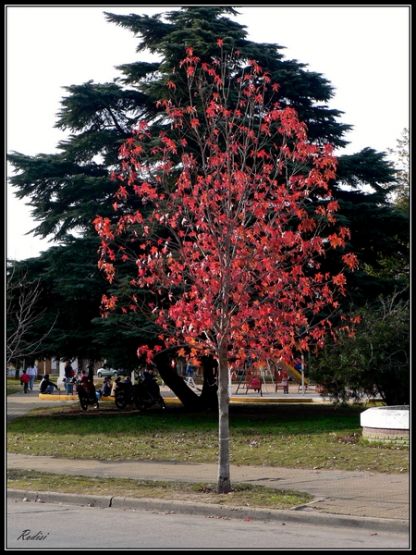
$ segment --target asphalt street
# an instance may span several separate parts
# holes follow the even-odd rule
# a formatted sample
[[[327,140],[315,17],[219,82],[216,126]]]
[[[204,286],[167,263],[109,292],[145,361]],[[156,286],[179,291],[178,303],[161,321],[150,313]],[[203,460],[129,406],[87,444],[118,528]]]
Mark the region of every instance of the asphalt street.
[[[408,534],[387,532],[376,530],[311,525],[304,522],[265,522],[243,519],[178,514],[172,511],[166,512],[71,506],[59,504],[27,502],[8,500],[7,548],[38,550],[63,549],[68,548],[81,550],[98,548],[105,549],[132,549],[139,550],[172,549],[192,550],[205,549],[229,549],[248,550],[271,549],[275,550],[310,549],[326,550],[343,549],[355,550],[374,549],[405,549],[409,547]]]

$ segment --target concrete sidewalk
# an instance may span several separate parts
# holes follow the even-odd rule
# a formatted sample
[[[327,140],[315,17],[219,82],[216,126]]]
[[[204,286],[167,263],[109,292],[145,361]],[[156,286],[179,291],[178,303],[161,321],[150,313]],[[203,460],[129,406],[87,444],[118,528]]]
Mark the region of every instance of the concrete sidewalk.
[[[44,407],[50,407],[59,406],[63,404],[59,397],[50,401],[48,400],[43,400],[39,398],[39,391],[34,391],[27,394],[21,393],[15,393],[6,397],[6,408],[7,422],[19,417],[23,416],[35,408]],[[49,397],[54,397],[50,395]]]
[[[296,510],[305,516],[320,514],[344,516],[359,518],[387,519],[390,523],[408,521],[410,501],[409,492],[409,475],[353,471],[296,469],[260,466],[231,466],[231,481],[258,484],[278,489],[290,489],[306,492],[314,496],[314,501]],[[7,453],[7,467],[73,475],[83,475],[93,477],[118,477],[145,480],[171,480],[203,482],[217,482],[217,464],[203,464],[167,462],[120,461],[77,460],[42,456],[36,456]],[[29,397],[9,396],[7,406],[11,419],[19,416],[38,406],[59,406],[59,401],[49,402],[40,400],[33,394]]]
[[[303,491],[309,493],[316,498],[301,510],[353,516],[392,519],[409,519],[409,474],[391,474],[351,471],[337,471],[293,469],[276,467],[236,466],[231,465],[231,476],[233,481],[263,485],[278,489]],[[67,459],[44,456],[36,456],[7,453],[7,468],[29,469],[47,472],[110,478],[115,477],[143,480],[172,480],[198,482],[217,482],[217,464],[129,461],[101,461],[85,459]]]

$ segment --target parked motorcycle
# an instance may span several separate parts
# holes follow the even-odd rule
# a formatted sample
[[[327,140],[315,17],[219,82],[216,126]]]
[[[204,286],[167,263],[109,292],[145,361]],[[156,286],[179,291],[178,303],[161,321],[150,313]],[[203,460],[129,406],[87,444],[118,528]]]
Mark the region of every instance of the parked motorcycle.
[[[123,382],[118,382],[115,392],[115,404],[119,409],[123,409],[128,405],[133,403],[138,410],[143,410],[155,407],[156,408],[166,409],[165,403],[160,393],[160,388],[156,381],[153,378],[152,383],[141,378],[138,383],[134,384]]]
[[[92,389],[88,384],[83,384],[80,382],[76,382],[76,388],[81,408],[86,411],[90,405],[98,409],[99,405],[94,385]]]

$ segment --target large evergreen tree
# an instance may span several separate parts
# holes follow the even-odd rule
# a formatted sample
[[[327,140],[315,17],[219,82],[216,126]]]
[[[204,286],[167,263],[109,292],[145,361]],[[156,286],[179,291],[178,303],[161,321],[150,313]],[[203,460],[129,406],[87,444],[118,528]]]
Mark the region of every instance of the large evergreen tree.
[[[43,237],[50,236],[61,243],[60,249],[73,259],[77,280],[91,290],[90,301],[94,306],[85,325],[94,338],[98,352],[104,344],[113,344],[114,329],[120,329],[119,323],[110,319],[101,323],[100,333],[92,333],[91,317],[99,315],[99,297],[104,287],[104,280],[93,267],[99,242],[92,229],[92,221],[97,213],[104,217],[112,218],[113,195],[118,185],[110,180],[110,172],[118,166],[118,146],[130,135],[131,126],[142,117],[153,118],[154,127],[162,128],[165,123],[155,102],[164,96],[168,82],[175,82],[178,94],[185,91],[176,71],[186,46],[191,46],[208,60],[215,51],[217,37],[223,38],[225,48],[240,50],[242,59],[255,59],[280,85],[280,97],[284,104],[293,106],[307,125],[311,139],[341,147],[347,144],[343,134],[351,127],[339,121],[343,113],[326,105],[334,93],[331,84],[320,74],[308,70],[305,64],[283,58],[280,45],[265,43],[256,43],[247,39],[245,28],[231,18],[236,12],[232,7],[186,7],[156,16],[105,14],[108,20],[134,33],[139,39],[137,52],[146,50],[159,55],[159,62],[134,61],[117,67],[123,75],[110,83],[98,84],[91,81],[68,87],[56,126],[71,133],[60,145],[57,154],[30,156],[15,152],[8,156],[18,173],[10,179],[18,197],[29,199],[37,225],[33,233]],[[394,171],[382,153],[367,148],[353,155],[339,157],[338,179],[332,186],[341,207],[338,216],[352,231],[350,248],[358,254],[361,270],[354,275],[352,292],[349,300],[361,305],[366,299],[392,290],[398,277],[378,272],[386,257],[397,255],[404,264],[407,259],[407,215],[388,203],[388,196],[393,185]],[[163,363],[164,380],[185,398],[197,402],[193,395]],[[152,330],[143,329],[142,322],[130,314],[131,328],[127,335],[149,337]],[[79,336],[70,328],[62,328],[64,336],[71,336],[76,345]],[[113,292],[129,286],[125,283],[112,283]],[[51,249],[45,256],[53,258],[57,252]],[[207,364],[206,375],[212,372],[212,366]],[[90,271],[94,273],[93,284],[89,280]],[[122,314],[119,322],[127,320]],[[70,297],[74,293],[66,289]]]

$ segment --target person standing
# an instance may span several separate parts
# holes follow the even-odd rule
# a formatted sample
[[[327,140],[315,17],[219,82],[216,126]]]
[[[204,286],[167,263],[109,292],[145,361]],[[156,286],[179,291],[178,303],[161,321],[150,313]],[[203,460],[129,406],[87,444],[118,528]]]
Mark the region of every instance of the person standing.
[[[73,386],[72,379],[75,375],[75,373],[72,366],[70,361],[68,360],[66,363],[64,370],[65,378],[65,390],[67,394],[72,394],[73,392]]]
[[[20,378],[21,383],[23,386],[23,390],[26,395],[28,392],[28,385],[30,380],[30,376],[27,374],[27,370],[24,369],[22,374]]]
[[[29,365],[26,372],[29,377],[28,388],[29,386],[30,391],[34,391],[33,390],[34,383],[38,373],[37,367],[36,366],[34,362],[33,364]]]
[[[194,368],[190,361],[187,361],[187,363],[185,369],[185,382],[190,386],[196,389],[196,385],[194,379]]]
[[[64,370],[65,378],[71,379],[74,375],[74,371],[70,361],[68,360],[66,363]]]

